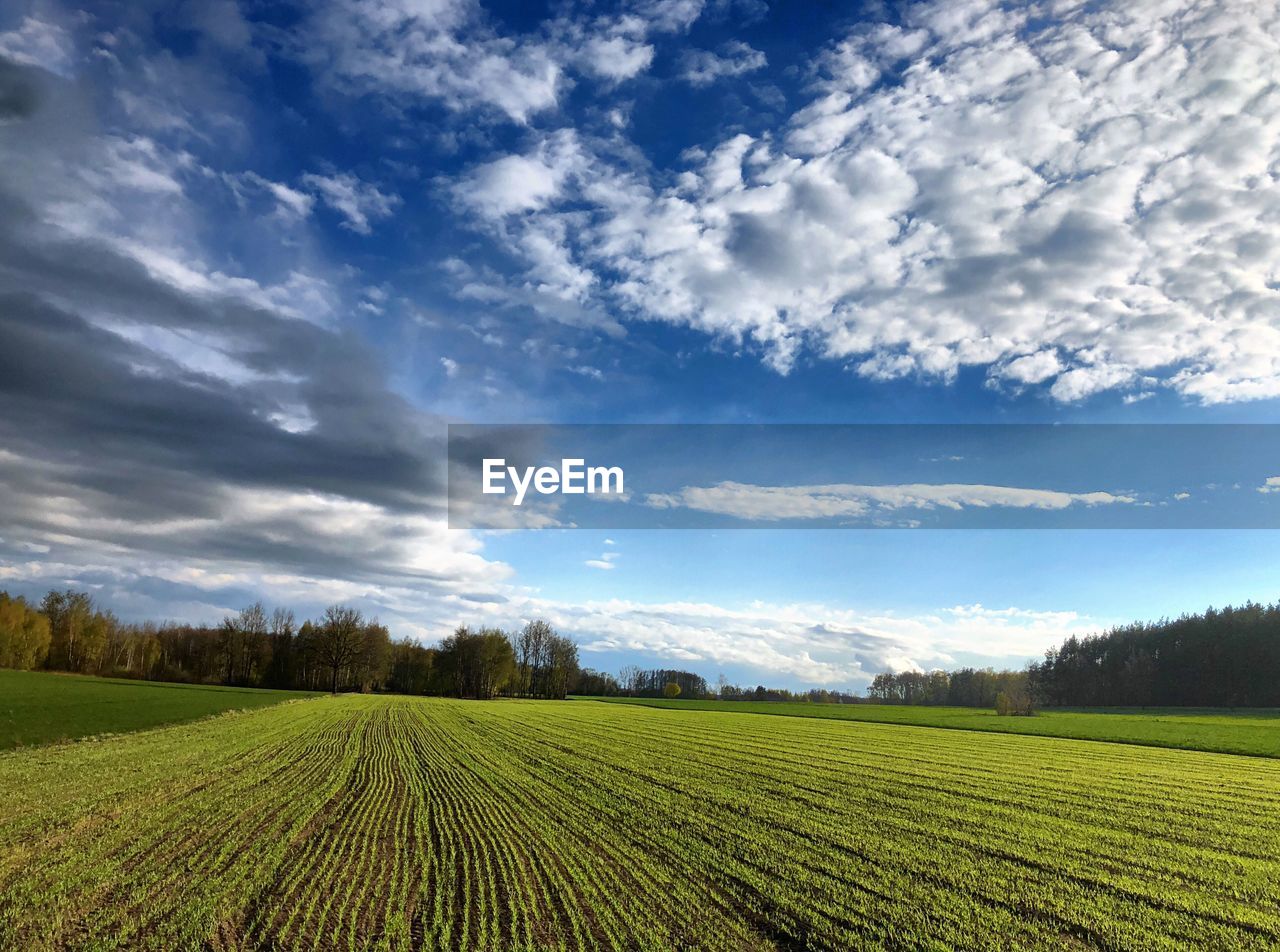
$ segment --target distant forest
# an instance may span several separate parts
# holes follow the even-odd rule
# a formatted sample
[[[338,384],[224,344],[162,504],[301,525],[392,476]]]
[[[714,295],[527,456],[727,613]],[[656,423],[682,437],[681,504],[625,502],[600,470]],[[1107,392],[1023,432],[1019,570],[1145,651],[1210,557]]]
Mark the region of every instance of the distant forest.
[[[489,698],[499,695],[564,698],[588,672],[580,670],[577,645],[543,621],[532,621],[517,632],[461,627],[433,647],[408,639],[393,640],[386,627],[348,606],[331,605],[320,618],[297,623],[292,611],[255,604],[213,626],[166,623],[125,624],[108,611],[99,610],[88,593],[50,591],[37,606],[0,592],[0,667],[55,670],[126,678],[323,691],[379,691]]]
[[[581,667],[576,643],[539,619],[516,631],[461,627],[432,647],[410,639],[392,639],[386,627],[348,606],[332,605],[319,618],[298,624],[292,611],[255,604],[213,626],[170,623],[123,623],[81,591],[51,591],[37,604],[0,592],[0,667],[53,670],[154,680],[330,691],[377,691],[483,698],[502,696],[551,698],[622,695],[697,699],[946,705],[990,708],[1001,695],[1051,706],[1280,707],[1280,605],[1257,604],[1116,627],[1098,635],[1068,639],[1020,672],[968,668],[952,671],[881,673],[874,678],[866,697],[824,690],[802,691],[732,685],[722,677],[711,687],[701,675],[686,670],[627,667],[616,675]]]
[[[927,672],[909,671],[877,674],[868,690],[868,698],[874,702],[896,704],[977,707],[993,707],[999,694],[1018,697],[1032,695],[1028,671],[1018,671],[965,668],[955,671],[935,670]]]
[[[868,692],[871,699],[886,703],[991,707],[999,694],[1030,697],[1036,704],[1057,707],[1280,707],[1280,606],[1249,603],[1237,608],[1214,609],[1151,623],[1136,623],[1116,627],[1098,635],[1069,638],[1022,671],[974,670],[886,673],[877,675]]]
[[[1046,653],[1044,661],[1031,664],[1028,673],[1033,690],[1049,706],[1184,706],[1207,707],[1280,707],[1280,604],[1264,605],[1250,602],[1241,607],[1230,607],[1153,623],[1135,623],[1114,628],[1101,635],[1070,639]]]
[[[384,692],[488,699],[499,696],[563,699],[571,693],[592,696],[710,697],[705,679],[687,670],[626,668],[617,676],[581,667],[577,644],[542,620],[531,621],[517,631],[462,626],[433,646],[410,639],[392,639],[387,627],[348,606],[330,605],[319,618],[298,623],[293,611],[254,604],[212,626],[175,623],[126,623],[97,605],[88,592],[50,591],[38,604],[0,591],[0,668],[47,670],[149,680],[321,691]],[[760,688],[761,699],[791,699],[800,695]],[[814,691],[815,699],[834,699],[837,695]]]

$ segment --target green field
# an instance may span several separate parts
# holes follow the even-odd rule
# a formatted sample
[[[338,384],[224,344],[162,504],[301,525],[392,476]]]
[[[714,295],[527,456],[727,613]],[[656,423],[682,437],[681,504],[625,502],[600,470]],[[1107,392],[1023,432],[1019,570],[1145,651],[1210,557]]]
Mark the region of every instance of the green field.
[[[0,750],[80,738],[96,734],[130,732],[170,723],[188,721],[231,710],[257,708],[311,695],[299,692],[109,679],[60,674],[0,669]]]
[[[1273,949],[1280,945],[1280,762],[1218,754],[881,724],[575,702],[478,702],[342,695],[76,744],[0,753],[0,948],[298,949],[947,949],[952,948]]]
[[[601,698],[593,700],[660,708],[761,714],[925,726],[929,727],[1116,742],[1141,745],[1280,758],[1280,710],[1165,709],[1043,710],[1031,717],[998,716],[992,711],[971,708],[865,704],[818,704],[799,702],[755,702],[648,699],[644,698]]]

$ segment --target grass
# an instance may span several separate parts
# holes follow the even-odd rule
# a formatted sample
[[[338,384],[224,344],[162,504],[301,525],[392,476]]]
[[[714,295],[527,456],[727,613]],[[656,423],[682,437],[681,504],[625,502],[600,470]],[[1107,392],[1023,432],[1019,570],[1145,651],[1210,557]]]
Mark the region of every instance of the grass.
[[[992,711],[971,708],[865,704],[821,704],[798,702],[773,702],[677,700],[634,698],[600,698],[591,700],[659,708],[761,714],[906,725],[1113,742],[1224,753],[1280,758],[1280,711],[1272,709],[1230,711],[1221,709],[1057,709],[1042,711],[1030,717],[997,715]]]
[[[577,950],[926,949],[972,948],[1275,949],[1280,942],[1280,764],[1260,758],[894,725],[574,702],[478,702],[344,695],[72,745],[0,753],[0,948]]]
[[[165,724],[192,720],[231,710],[264,707],[289,699],[310,696],[300,692],[162,683],[0,669],[0,750],[81,738],[95,734],[131,732]]]

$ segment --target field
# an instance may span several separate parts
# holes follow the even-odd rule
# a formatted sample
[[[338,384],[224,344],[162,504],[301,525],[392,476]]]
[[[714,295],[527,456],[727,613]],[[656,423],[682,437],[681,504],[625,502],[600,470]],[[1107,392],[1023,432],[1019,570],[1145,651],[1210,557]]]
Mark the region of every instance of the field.
[[[96,678],[70,675],[0,669],[0,750],[78,738],[101,733],[129,732],[169,723],[188,721],[231,710],[262,707],[310,695],[299,692],[262,690]]]
[[[55,948],[246,949],[919,949],[977,948],[1274,949],[1280,942],[1280,762],[1199,752],[881,724],[577,702],[487,702],[342,695],[75,744],[0,753],[0,948],[31,950]]]
[[[1102,741],[1280,758],[1280,711],[1267,709],[1232,711],[1221,709],[1056,709],[1037,712],[1033,717],[998,716],[993,711],[971,708],[865,704],[818,704],[799,702],[700,701],[635,698],[604,698],[596,700],[661,708],[778,715],[897,724]]]

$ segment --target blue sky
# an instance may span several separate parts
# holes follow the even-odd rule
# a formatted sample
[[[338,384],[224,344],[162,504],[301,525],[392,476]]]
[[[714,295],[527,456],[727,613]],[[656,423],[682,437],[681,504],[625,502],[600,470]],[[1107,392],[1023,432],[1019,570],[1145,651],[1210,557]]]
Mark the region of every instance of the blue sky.
[[[32,594],[53,585],[89,587],[124,616],[213,620],[257,598],[314,613],[333,600],[353,601],[401,634],[433,640],[461,622],[513,625],[543,614],[580,641],[586,664],[677,664],[750,682],[859,688],[882,668],[1021,661],[1069,633],[1249,598],[1268,600],[1278,546],[1273,532],[464,531],[445,527],[443,438],[447,422],[745,423],[1276,422],[1280,383],[1280,21],[1272,3],[1003,4],[995,2],[836,5],[694,0],[494,5],[454,0],[335,0],[329,3],[196,2],[73,4],[17,0],[0,13],[0,448],[0,585]]]

